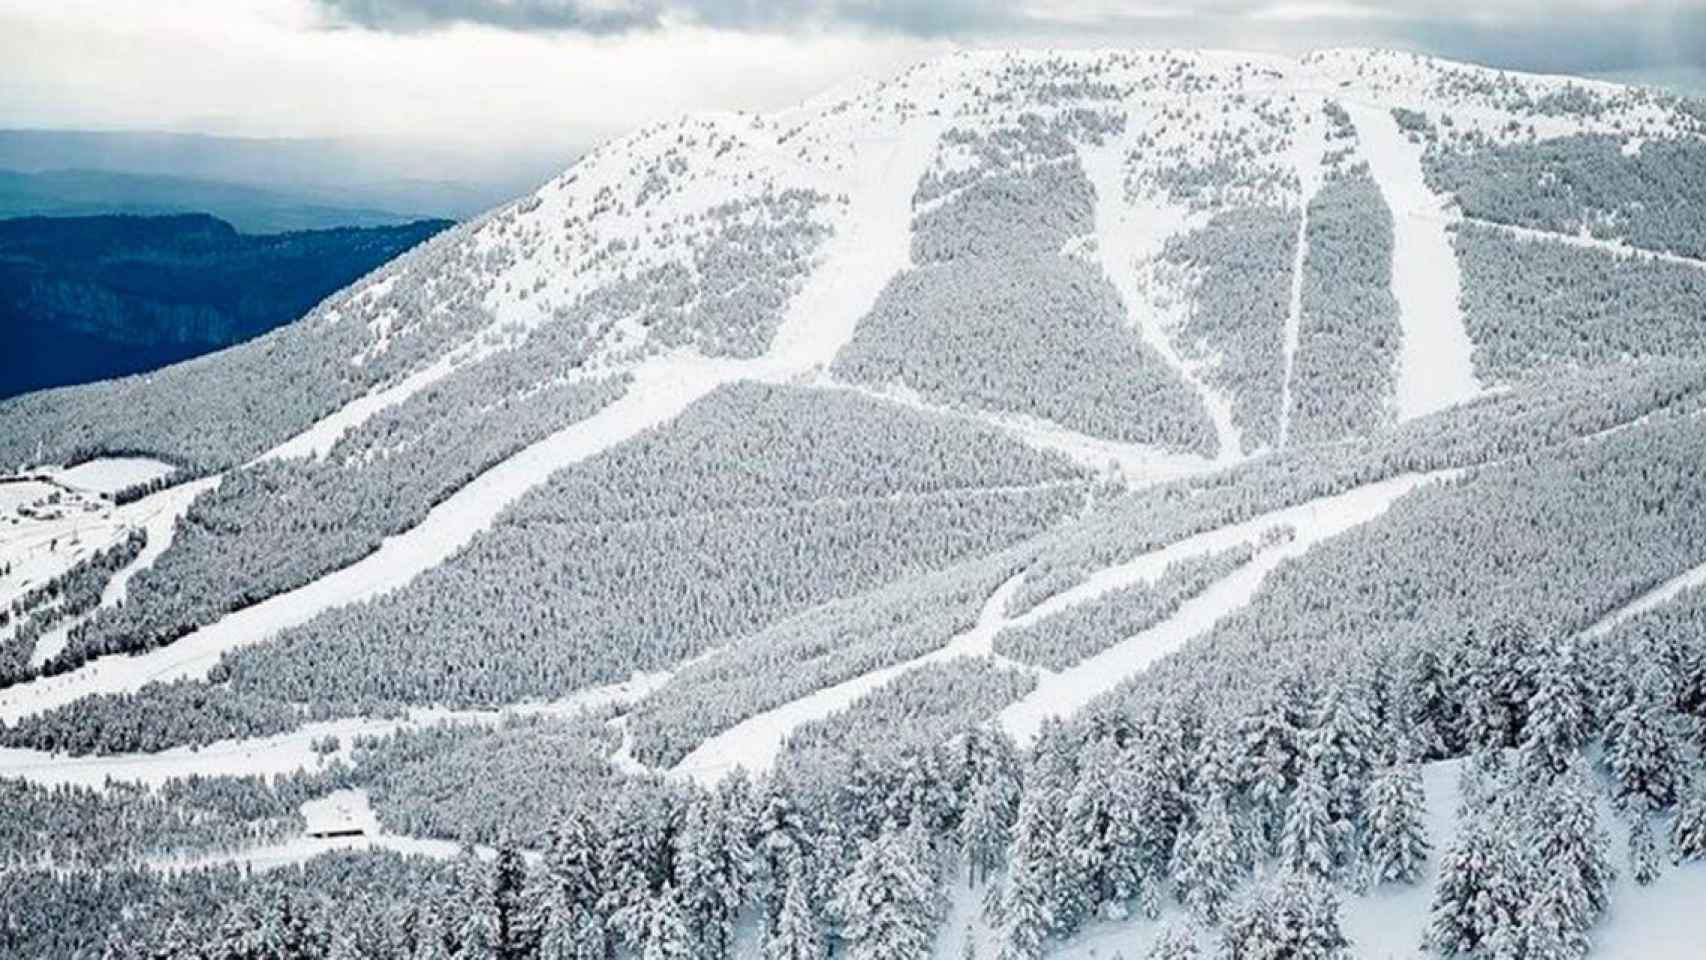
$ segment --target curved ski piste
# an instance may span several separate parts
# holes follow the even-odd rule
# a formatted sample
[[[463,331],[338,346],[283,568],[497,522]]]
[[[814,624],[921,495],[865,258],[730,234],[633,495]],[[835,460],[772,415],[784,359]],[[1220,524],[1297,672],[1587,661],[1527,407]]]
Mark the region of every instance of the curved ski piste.
[[[1022,747],[1028,747],[1047,717],[1067,717],[1193,638],[1207,633],[1223,616],[1248,604],[1272,569],[1285,559],[1298,556],[1315,544],[1383,515],[1396,499],[1423,484],[1457,475],[1462,471],[1451,470],[1434,473],[1404,475],[1312,501],[1166,547],[1155,554],[1177,550],[1199,538],[1223,536],[1225,530],[1243,529],[1245,539],[1274,524],[1289,524],[1296,530],[1294,539],[1257,554],[1252,561],[1180,606],[1171,617],[1059,673],[1044,675],[1034,691],[1001,712],[997,722]],[[1048,601],[1036,613],[1074,592],[1094,590],[1088,583]],[[1125,566],[1160,563],[1146,555]]]
[[[1252,561],[1185,604],[1168,620],[1060,673],[1040,670],[1037,690],[1002,712],[999,722],[1025,746],[1047,715],[1066,716],[1191,637],[1207,631],[1219,617],[1247,603],[1270,570],[1287,557],[1299,555],[1312,545],[1380,515],[1396,498],[1429,480],[1457,475],[1458,471],[1406,476],[1383,481],[1189,537],[1101,571],[1017,617],[1006,617],[1007,601],[1023,580],[1023,573],[1005,582],[984,603],[975,626],[931,653],[847,680],[748,718],[701,743],[669,772],[709,787],[739,766],[756,775],[771,769],[790,733],[801,724],[831,716],[898,676],[927,664],[963,656],[993,656],[993,638],[1005,627],[1026,624],[1076,604],[1140,582],[1155,582],[1172,562],[1255,541],[1275,526],[1291,525],[1297,533],[1291,541],[1258,551]]]
[[[490,468],[432,509],[418,526],[386,539],[374,553],[299,588],[234,612],[165,646],[134,656],[105,656],[63,675],[38,679],[0,691],[0,721],[13,722],[91,694],[132,692],[150,682],[204,677],[224,652],[263,641],[330,608],[369,599],[400,587],[461,549],[508,505],[562,467],[572,465],[669,420],[718,386],[745,378],[781,382],[803,377],[829,363],[890,278],[910,261],[911,191],[929,161],[939,129],[919,121],[885,137],[861,141],[855,151],[849,209],[823,253],[833,269],[815,269],[792,300],[769,353],[755,360],[708,359],[682,350],[645,361],[633,369],[633,381],[623,396],[596,413],[549,436]]]
[[[1024,579],[1022,573],[1009,578],[986,599],[974,626],[937,650],[892,666],[875,670],[753,716],[703,742],[669,771],[671,776],[711,787],[738,767],[757,775],[772,768],[790,733],[801,724],[829,716],[848,707],[867,694],[900,675],[927,664],[965,656],[990,656],[994,637],[1006,623],[1004,613],[1010,596]]]
[[[1356,128],[1362,154],[1394,217],[1391,289],[1398,304],[1402,336],[1396,388],[1399,420],[1408,420],[1456,405],[1477,395],[1482,389],[1472,370],[1472,344],[1463,321],[1460,304],[1461,271],[1443,221],[1438,215],[1446,200],[1428,188],[1422,174],[1421,146],[1408,141],[1389,108],[1347,98],[1342,102]]]

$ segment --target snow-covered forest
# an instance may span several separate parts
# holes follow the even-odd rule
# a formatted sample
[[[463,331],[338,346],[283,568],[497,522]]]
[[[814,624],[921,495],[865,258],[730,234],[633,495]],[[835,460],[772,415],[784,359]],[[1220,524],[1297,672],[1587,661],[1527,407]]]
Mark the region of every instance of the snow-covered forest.
[[[535,193],[438,236],[267,337],[153,374],[0,402],[0,611],[0,954],[109,960],[700,960],[1461,957],[1506,960],[1691,956],[1706,854],[1706,107],[1655,92],[1364,50],[1281,56],[1139,51],[959,54],[774,114],[719,114],[654,125],[594,150]]]

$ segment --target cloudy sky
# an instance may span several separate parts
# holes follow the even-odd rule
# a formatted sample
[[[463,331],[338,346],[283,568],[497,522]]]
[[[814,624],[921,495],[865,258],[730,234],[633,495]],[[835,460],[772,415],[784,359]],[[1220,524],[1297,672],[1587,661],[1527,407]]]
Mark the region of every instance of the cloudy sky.
[[[147,0],[0,0],[0,126],[198,131],[259,136],[385,136],[526,152],[571,152],[649,121],[701,109],[773,109],[856,77],[880,75],[916,60],[963,46],[1187,45],[1294,51],[1329,45],[1386,45],[1538,71],[1706,77],[1706,0],[1032,0]]]

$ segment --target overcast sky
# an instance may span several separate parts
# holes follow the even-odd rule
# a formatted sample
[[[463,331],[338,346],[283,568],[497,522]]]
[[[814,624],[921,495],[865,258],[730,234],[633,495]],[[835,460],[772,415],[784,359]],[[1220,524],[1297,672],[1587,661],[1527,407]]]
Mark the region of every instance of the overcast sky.
[[[1706,76],[1706,0],[1206,0],[1087,0],[416,0],[0,0],[0,126],[158,129],[266,136],[402,136],[437,142],[471,142],[519,152],[572,152],[646,122],[702,109],[774,109],[857,77],[881,75],[911,62],[961,46],[1210,46],[1289,51],[1336,45],[1386,45],[1524,69],[1579,73],[1651,71],[1670,77]]]

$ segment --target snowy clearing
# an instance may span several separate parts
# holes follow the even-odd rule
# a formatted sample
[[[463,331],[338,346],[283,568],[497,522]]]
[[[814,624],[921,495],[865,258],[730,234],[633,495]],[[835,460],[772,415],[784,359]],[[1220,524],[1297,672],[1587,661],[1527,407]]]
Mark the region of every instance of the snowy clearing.
[[[1391,290],[1398,303],[1403,334],[1396,385],[1396,398],[1400,422],[1466,402],[1481,391],[1471,363],[1472,346],[1460,310],[1461,275],[1458,262],[1443,222],[1436,216],[1446,200],[1428,189],[1422,174],[1421,146],[1409,141],[1387,107],[1348,99],[1344,104],[1357,130],[1362,154],[1392,213],[1394,224]]]
[[[128,486],[145,483],[170,475],[176,468],[172,465],[146,457],[113,457],[93,460],[52,473],[56,481],[67,486],[109,495]]]
[[[1190,639],[1207,633],[1222,616],[1249,603],[1269,572],[1283,560],[1303,554],[1310,546],[1380,516],[1396,499],[1423,484],[1457,475],[1461,471],[1445,471],[1422,475],[1404,475],[1275,512],[1225,530],[1243,528],[1242,535],[1227,542],[1248,539],[1274,524],[1289,524],[1296,529],[1294,539],[1258,554],[1252,561],[1182,605],[1171,618],[1059,673],[1044,675],[1033,692],[1001,712],[997,720],[1022,748],[1030,745],[1044,720],[1052,716],[1067,717]],[[1035,615],[1068,603],[1068,594],[1096,595],[1119,583],[1095,589],[1093,580],[1053,598],[1031,613]],[[1144,569],[1158,562],[1151,553],[1098,576],[1108,580],[1121,581],[1134,568]],[[1155,552],[1181,551],[1186,544],[1200,544],[1224,533],[1213,531]],[[1190,553],[1209,548],[1198,545]]]

